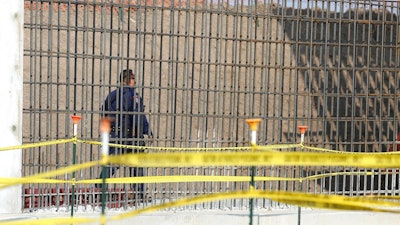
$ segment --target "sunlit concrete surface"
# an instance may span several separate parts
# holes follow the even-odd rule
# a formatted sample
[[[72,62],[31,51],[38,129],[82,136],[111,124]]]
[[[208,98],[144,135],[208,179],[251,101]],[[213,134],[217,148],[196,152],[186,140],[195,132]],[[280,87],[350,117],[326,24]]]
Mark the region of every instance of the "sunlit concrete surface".
[[[302,209],[301,214],[300,223],[298,221],[299,217],[297,208],[292,209],[260,210],[254,211],[253,225],[266,225],[270,224],[277,225],[296,225],[301,224],[306,225],[336,225],[341,224],[364,225],[371,225],[382,224],[389,225],[400,224],[400,215],[393,213],[385,213],[346,211],[342,211],[307,209]],[[244,210],[237,211],[231,210],[218,210],[204,210],[202,211],[175,211],[148,213],[126,219],[115,221],[107,221],[106,224],[113,225],[121,224],[150,225],[249,225],[249,212]],[[1,221],[31,220],[35,220],[53,218],[70,218],[70,212],[52,212],[44,211],[35,213],[15,214],[0,214]],[[91,218],[95,219],[100,217],[100,212],[89,213],[75,213],[74,218]],[[106,213],[108,217],[125,212],[114,211]],[[95,222],[90,224],[100,224],[99,222]]]

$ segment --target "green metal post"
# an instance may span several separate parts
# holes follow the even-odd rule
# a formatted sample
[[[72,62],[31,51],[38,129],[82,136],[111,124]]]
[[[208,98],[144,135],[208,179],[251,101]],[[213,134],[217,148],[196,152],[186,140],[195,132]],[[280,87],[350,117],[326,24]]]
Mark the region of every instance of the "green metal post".
[[[105,173],[107,172],[106,170],[107,168],[104,164],[102,167],[102,189],[101,200],[102,204],[101,211],[101,215],[104,216],[105,214],[105,208],[106,192],[106,177]]]
[[[73,179],[72,185],[71,202],[71,217],[73,217],[74,211],[75,194],[75,172],[72,172],[72,181]],[[73,145],[73,165],[75,165],[76,161],[76,157],[75,159],[76,153],[76,142],[74,142]]]
[[[253,207],[254,203],[253,204],[254,199],[252,198],[250,198],[249,203],[250,213],[249,217],[250,215],[250,220],[249,224],[252,225],[253,223],[253,211],[254,211]],[[253,165],[251,168],[251,180],[250,184],[251,188],[254,188],[254,174],[255,168]]]
[[[300,144],[303,145],[304,141],[304,136],[306,131],[308,127],[306,126],[298,126],[298,128],[301,134],[301,140]],[[300,165],[299,170],[299,176],[300,180],[299,185],[299,191],[302,191],[302,179],[303,175],[302,168]],[[301,225],[301,208],[302,207],[298,206],[298,225]]]
[[[106,194],[106,172],[107,167],[105,163],[107,163],[109,152],[109,136],[111,129],[111,121],[109,118],[105,117],[101,119],[100,124],[100,129],[102,137],[102,159],[104,160],[102,163],[102,191],[101,200],[102,204],[101,213],[101,224],[103,225],[105,220],[105,214]]]
[[[246,122],[249,125],[252,132],[251,136],[251,140],[252,152],[254,152],[254,147],[256,146],[257,134],[258,125],[261,121],[261,119],[247,119]],[[249,207],[250,211],[249,215],[250,219],[249,224],[252,225],[253,223],[253,218],[254,204],[254,200],[255,199],[251,198],[249,200]],[[250,172],[251,174],[250,190],[254,190],[254,185],[255,187],[254,181],[255,167],[253,166],[251,166],[251,170]]]
[[[73,151],[72,164],[75,165],[76,163],[76,148],[77,130],[77,126],[82,117],[80,116],[73,115],[71,117],[73,121],[73,138],[75,139],[73,143]],[[75,172],[76,171],[72,172],[72,181],[71,204],[71,217],[73,217],[74,213],[75,192]]]

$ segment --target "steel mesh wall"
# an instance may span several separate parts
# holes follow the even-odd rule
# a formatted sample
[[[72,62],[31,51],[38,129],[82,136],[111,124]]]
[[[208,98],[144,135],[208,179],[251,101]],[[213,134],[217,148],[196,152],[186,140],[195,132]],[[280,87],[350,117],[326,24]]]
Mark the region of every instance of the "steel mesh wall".
[[[145,101],[145,111],[155,136],[153,146],[168,147],[237,147],[249,145],[249,131],[244,119],[255,117],[264,118],[258,133],[258,144],[299,142],[298,125],[308,125],[307,144],[345,151],[360,152],[386,151],[395,141],[398,129],[399,75],[399,10],[397,1],[299,1],[221,1],[141,1],[93,0],[89,1],[25,1],[23,142],[28,143],[72,137],[72,114],[83,116],[78,133],[80,139],[99,140],[100,107],[108,93],[121,85],[118,74],[125,68],[133,69],[136,76],[136,88]],[[382,175],[376,176],[337,176],[303,183],[302,191],[355,195],[370,193],[397,193],[398,176]],[[148,184],[147,192],[160,202],[207,193],[248,189],[248,183],[214,183]],[[55,169],[72,164],[72,144],[33,148],[24,152],[23,173],[26,176]],[[25,186],[24,207],[31,210],[53,206],[64,207],[69,205],[69,198],[59,197],[70,189],[69,185],[30,184]],[[200,167],[196,168],[154,168],[145,170],[147,175],[249,175],[249,167]],[[257,169],[257,175],[264,176],[298,177],[301,170],[305,175],[341,171],[364,171],[365,169],[330,167],[324,168],[266,167]],[[99,159],[99,146],[77,144],[77,163]],[[247,200],[235,199],[190,206],[194,208],[224,208],[247,207]],[[257,182],[257,188],[268,190],[299,190],[299,184],[295,182]],[[93,198],[94,185],[78,186],[78,203],[87,206],[97,206]],[[80,171],[77,179],[97,178],[100,167]],[[278,203],[258,199],[256,203],[258,207],[279,207]],[[123,176],[126,169],[122,168],[115,176]],[[119,191],[130,185],[115,185]],[[71,179],[70,174],[58,179]],[[122,200],[120,206],[129,207]]]

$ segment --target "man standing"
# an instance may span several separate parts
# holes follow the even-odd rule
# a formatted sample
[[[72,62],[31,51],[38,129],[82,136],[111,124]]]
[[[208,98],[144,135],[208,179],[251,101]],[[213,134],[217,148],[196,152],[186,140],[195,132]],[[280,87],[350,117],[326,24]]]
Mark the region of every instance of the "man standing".
[[[145,115],[143,114],[144,110],[143,99],[135,91],[134,87],[135,81],[135,77],[132,70],[123,70],[120,74],[122,82],[122,86],[111,92],[107,97],[102,107],[103,112],[105,117],[109,117],[111,121],[110,143],[113,143],[125,145],[144,146],[145,144],[143,139],[145,134],[152,140],[153,135],[149,127],[148,121]],[[109,155],[117,154],[121,154],[141,152],[142,150],[135,149],[117,148],[109,146]],[[106,170],[105,174],[100,173],[99,178],[105,177],[109,178],[114,175],[115,171],[120,167],[111,167]],[[130,168],[128,176],[143,176],[143,168]],[[143,184],[136,185],[136,192],[142,197],[144,189],[143,188]],[[97,184],[96,187],[101,187],[101,184]]]

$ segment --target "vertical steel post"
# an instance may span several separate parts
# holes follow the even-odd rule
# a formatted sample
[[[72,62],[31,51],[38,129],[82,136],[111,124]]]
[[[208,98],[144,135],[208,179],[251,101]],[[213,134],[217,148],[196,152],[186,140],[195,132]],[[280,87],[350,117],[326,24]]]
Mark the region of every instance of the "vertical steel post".
[[[255,119],[247,119],[246,122],[250,127],[251,133],[251,147],[253,153],[254,151],[257,140],[257,135],[258,125],[261,121],[261,119],[257,118]],[[250,220],[249,224],[252,225],[253,223],[253,198],[250,198],[249,203],[250,213],[249,218],[250,216]],[[251,166],[251,175],[250,190],[254,190],[254,179],[255,167],[253,166]]]
[[[73,140],[74,138],[73,145],[73,154],[72,158],[73,160],[72,164],[75,165],[76,163],[76,156],[77,130],[78,130],[77,128],[78,124],[81,119],[81,116],[73,115],[71,117],[73,121]],[[75,193],[75,172],[72,172],[72,184],[71,203],[71,217],[73,217],[74,211]]]
[[[108,160],[109,150],[109,135],[111,131],[111,121],[109,118],[105,117],[100,120],[100,129],[102,140],[102,192],[101,199],[102,203],[101,216],[101,224],[104,224],[105,220],[105,206],[106,176],[106,164]]]
[[[307,130],[308,126],[298,126],[298,128],[301,134],[301,138],[300,145],[303,145],[304,141],[304,137],[305,133]],[[303,168],[299,167],[299,179],[300,177],[299,186],[299,191],[303,190],[302,189],[302,180],[303,174],[302,169]],[[298,225],[302,224],[301,223],[301,208],[299,205],[298,210]],[[302,147],[301,147],[302,149],[304,148]]]

